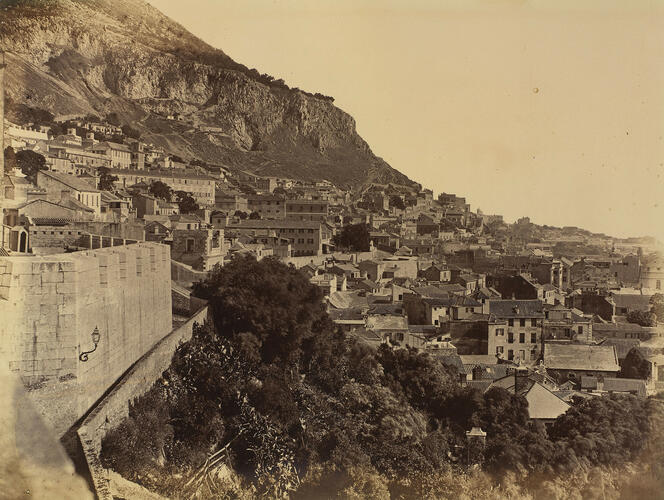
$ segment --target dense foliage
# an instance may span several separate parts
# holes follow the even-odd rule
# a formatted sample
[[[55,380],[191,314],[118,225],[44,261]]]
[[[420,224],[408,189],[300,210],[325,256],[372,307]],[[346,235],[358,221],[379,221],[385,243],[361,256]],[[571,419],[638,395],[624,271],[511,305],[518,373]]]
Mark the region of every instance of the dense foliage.
[[[98,189],[108,191],[113,191],[115,188],[114,182],[118,181],[118,177],[111,174],[109,169],[106,167],[101,167],[98,169],[99,177],[99,182]]]
[[[352,224],[344,226],[340,232],[333,237],[333,243],[338,247],[349,249],[353,251],[368,251],[370,243],[370,234],[368,226],[363,223],[358,224]]]
[[[165,183],[161,181],[156,181],[151,183],[149,187],[148,192],[155,197],[161,199],[165,201],[170,202],[173,195],[173,191],[171,187]]]
[[[629,312],[626,317],[628,322],[637,324],[641,326],[648,327],[652,327],[657,325],[657,317],[652,312],[648,311],[643,311],[635,310]]]
[[[175,191],[176,201],[179,207],[180,213],[185,214],[192,213],[196,211],[200,208],[194,197],[190,193],[183,191]]]
[[[46,170],[47,168],[44,156],[28,149],[17,152],[15,156],[16,165],[20,168],[22,173],[25,175],[27,180],[33,184],[37,184],[37,175],[40,170]]]
[[[661,462],[661,435],[653,431],[653,422],[662,422],[662,401],[627,396],[601,397],[579,402],[547,431],[529,420],[525,399],[497,387],[484,393],[459,385],[455,369],[442,364],[437,357],[407,349],[374,348],[354,340],[335,329],[322,304],[320,291],[293,267],[268,257],[257,263],[251,256],[240,256],[194,287],[194,294],[209,301],[214,323],[196,327],[192,339],[178,347],[171,365],[154,387],[134,404],[127,419],[103,440],[102,462],[127,477],[170,496],[184,497],[293,498],[492,498],[542,493],[546,499],[557,497],[552,492],[570,487],[561,477],[577,477],[577,486],[587,483],[592,499],[592,472],[606,476],[610,467],[618,467],[649,452],[648,464]],[[466,440],[465,431],[479,425],[488,433],[485,447]],[[661,486],[662,470],[643,466],[640,470],[655,489]],[[468,467],[476,462],[483,468]]]
[[[656,293],[651,297],[650,302],[650,312],[655,315],[658,321],[664,320],[664,294]]]
[[[635,347],[630,350],[625,358],[622,362],[620,375],[624,378],[642,379],[645,380],[649,378],[651,370],[649,361],[644,357],[640,349]]]

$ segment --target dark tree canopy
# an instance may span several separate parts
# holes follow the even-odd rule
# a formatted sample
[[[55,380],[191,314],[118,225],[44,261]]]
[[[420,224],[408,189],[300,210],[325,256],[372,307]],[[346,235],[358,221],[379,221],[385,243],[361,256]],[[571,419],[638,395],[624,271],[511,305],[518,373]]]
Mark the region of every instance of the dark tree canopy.
[[[126,124],[121,127],[123,135],[126,137],[132,138],[138,140],[140,139],[141,135],[139,131],[134,128]]]
[[[251,220],[256,220],[261,219],[261,215],[258,212],[254,211],[250,213],[248,217]]]
[[[118,177],[111,174],[107,167],[101,167],[98,169],[99,175],[99,182],[98,189],[106,191],[112,191],[114,188],[114,182],[118,181]]]
[[[283,264],[275,258],[266,258],[258,262],[251,256],[235,258],[229,265],[214,270],[209,279],[196,285],[193,292],[196,296],[210,300],[214,314],[216,330],[231,338],[247,332],[256,338],[261,358],[269,362],[277,358],[283,360],[295,360],[299,358],[303,342],[324,325],[326,317],[321,294],[317,287],[311,285],[305,276],[294,268]]]
[[[16,155],[16,163],[29,182],[36,184],[37,182],[37,173],[41,170],[46,170],[47,168],[44,156],[31,150],[20,150]]]
[[[17,163],[16,154],[14,150],[11,146],[7,146],[4,151],[5,169],[8,170],[17,167]]]
[[[404,210],[406,207],[402,198],[398,196],[395,195],[390,198],[389,202],[389,206],[392,207],[402,210]]]
[[[185,214],[196,212],[200,208],[196,201],[190,193],[183,191],[175,191],[176,201],[179,207],[180,213]]]
[[[370,234],[368,226],[363,223],[346,226],[342,228],[341,232],[333,237],[333,242],[336,246],[350,249],[354,251],[368,251],[370,246]]]
[[[625,378],[647,379],[650,375],[650,364],[644,357],[639,348],[634,347],[629,351],[622,364],[620,375]]]
[[[650,302],[651,305],[650,312],[654,314],[658,321],[664,321],[664,294],[656,293],[651,297]]]
[[[652,312],[648,311],[631,311],[627,314],[626,318],[628,322],[637,324],[641,326],[647,327],[651,327],[656,326],[657,322],[657,318]]]
[[[171,201],[173,195],[173,191],[171,187],[161,181],[155,181],[150,185],[149,189],[149,193],[156,197],[169,202]]]
[[[111,125],[120,127],[121,123],[120,119],[117,113],[113,112],[111,112],[106,117],[106,121]]]

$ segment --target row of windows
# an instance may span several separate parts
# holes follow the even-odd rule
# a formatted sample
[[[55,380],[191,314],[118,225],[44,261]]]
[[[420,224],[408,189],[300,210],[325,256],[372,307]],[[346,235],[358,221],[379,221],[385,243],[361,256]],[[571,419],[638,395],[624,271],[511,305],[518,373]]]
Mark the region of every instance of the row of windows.
[[[297,233],[296,232],[301,234],[307,232],[305,233],[313,234],[315,230],[311,229],[295,229],[291,228],[287,230],[285,229],[280,230],[283,232],[293,233]]]
[[[530,343],[537,343],[537,332],[530,332]],[[525,343],[526,336],[526,332],[519,332],[519,343]],[[496,329],[495,336],[505,336],[505,331],[501,328]],[[510,331],[508,334],[508,342],[513,344],[514,340],[514,333]]]
[[[535,360],[538,354],[536,349],[530,349],[529,356],[530,360]],[[521,360],[526,360],[526,350],[519,350],[518,355]],[[508,360],[513,360],[515,352],[511,348],[507,352],[508,356]],[[503,346],[496,346],[496,354],[503,354],[504,350]]]
[[[534,326],[532,327],[538,326],[538,320],[534,318],[530,319],[530,326]],[[526,325],[527,320],[525,318],[521,318],[520,320],[519,318],[519,326],[525,327]],[[515,322],[514,318],[510,318],[509,320],[508,318],[508,325],[510,326],[514,326]]]

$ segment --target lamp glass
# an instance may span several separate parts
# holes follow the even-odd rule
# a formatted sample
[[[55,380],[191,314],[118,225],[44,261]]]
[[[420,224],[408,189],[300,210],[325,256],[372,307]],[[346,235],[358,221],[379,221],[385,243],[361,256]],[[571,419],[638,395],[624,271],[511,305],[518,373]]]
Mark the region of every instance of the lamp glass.
[[[97,327],[96,326],[92,333],[92,339],[94,344],[98,344],[100,339],[100,333]]]

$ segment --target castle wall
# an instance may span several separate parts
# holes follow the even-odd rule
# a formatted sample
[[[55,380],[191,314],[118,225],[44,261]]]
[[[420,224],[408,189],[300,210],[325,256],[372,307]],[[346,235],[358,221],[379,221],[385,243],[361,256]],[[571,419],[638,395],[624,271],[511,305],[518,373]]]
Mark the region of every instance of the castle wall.
[[[39,257],[30,256],[0,258],[0,334],[0,358],[28,384],[47,384],[57,388],[62,381],[76,380],[75,389],[69,389],[61,398],[76,399],[77,417],[83,415],[128,368],[172,330],[170,267],[170,251],[167,246],[154,243],[138,244]],[[93,349],[91,334],[95,327],[99,328],[100,340],[95,351],[89,354],[87,362],[79,361],[79,353]]]

